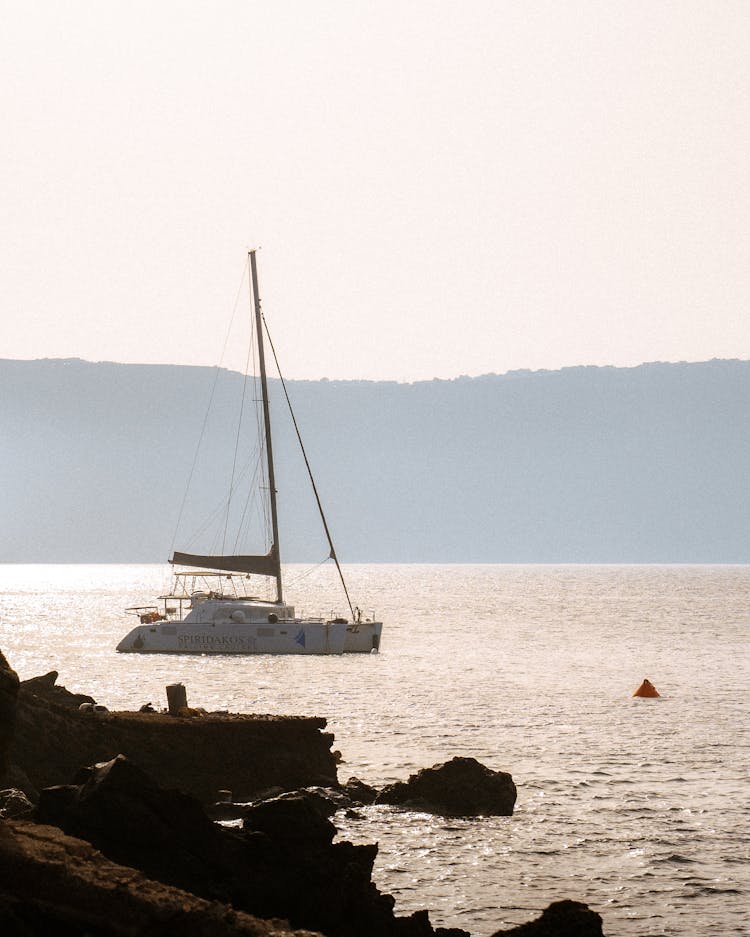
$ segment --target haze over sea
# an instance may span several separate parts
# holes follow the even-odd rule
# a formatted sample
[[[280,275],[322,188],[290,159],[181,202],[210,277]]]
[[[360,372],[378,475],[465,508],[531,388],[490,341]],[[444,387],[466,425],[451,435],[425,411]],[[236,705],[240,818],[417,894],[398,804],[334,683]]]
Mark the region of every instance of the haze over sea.
[[[330,657],[185,657],[117,655],[113,647],[133,622],[122,614],[126,606],[150,602],[170,584],[164,566],[26,566],[0,565],[0,646],[22,679],[55,669],[68,689],[90,693],[111,709],[133,709],[148,701],[164,706],[166,683],[183,681],[191,705],[213,709],[326,716],[344,760],[338,773],[379,785],[456,755],[473,756],[491,768],[511,771],[519,790],[514,817],[458,820],[372,807],[359,811],[361,819],[336,816],[341,838],[381,844],[374,875],[378,888],[395,895],[399,914],[427,906],[434,924],[461,926],[478,936],[531,918],[551,901],[566,897],[585,901],[602,915],[607,936],[747,934],[749,843],[748,622],[750,618],[750,566],[618,566],[364,565],[347,567],[350,591],[367,613],[373,608],[386,624],[379,655]],[[300,614],[342,608],[330,567],[287,566],[286,592]],[[645,675],[663,695],[654,701],[630,698]]]

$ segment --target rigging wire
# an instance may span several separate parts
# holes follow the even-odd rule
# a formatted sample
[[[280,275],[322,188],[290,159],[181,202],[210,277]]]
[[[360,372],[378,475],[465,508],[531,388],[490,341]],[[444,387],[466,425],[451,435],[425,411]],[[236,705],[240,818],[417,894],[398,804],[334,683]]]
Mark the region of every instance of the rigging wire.
[[[240,438],[242,434],[242,420],[245,409],[245,398],[247,394],[247,383],[251,352],[253,343],[251,338],[245,359],[245,369],[242,379],[242,396],[240,400],[240,411],[237,420],[237,435],[234,442],[234,455],[232,459],[232,473],[229,480],[229,493],[227,497],[227,510],[224,522],[224,533],[221,542],[221,552],[223,553],[226,547],[227,531],[229,524],[229,514],[235,487],[234,480],[237,469],[237,456],[240,446]],[[249,271],[247,261],[245,267],[245,272]],[[248,283],[251,281],[248,273]],[[244,284],[244,272],[242,278]]]
[[[258,345],[261,336],[256,336],[256,340],[251,343],[253,356],[254,394],[257,438],[259,442],[259,461],[261,477],[259,487],[259,505],[262,516],[264,534],[265,538],[264,545],[265,552],[269,551],[271,546],[275,546],[278,552],[278,544],[272,544],[272,526],[270,514],[270,483],[268,477],[266,450],[267,445],[262,410],[262,390],[260,384],[260,372]],[[251,316],[251,325],[253,336],[255,332],[255,318]]]
[[[296,585],[307,578],[327,563],[330,558],[330,555],[326,555],[321,561],[300,572],[294,576],[287,576],[287,585],[295,586]]]
[[[264,315],[261,313],[264,328],[274,359],[291,417],[313,490],[330,548],[330,558],[334,560],[349,607],[353,621],[356,617],[340,564],[338,560],[330,532],[317,489],[311,468],[301,436],[283,375],[281,371],[273,342]]]
[[[187,542],[186,546],[192,548],[206,532],[210,530],[223,514],[225,507],[225,502],[223,498],[208,514],[195,531],[193,535]],[[249,474],[253,461],[251,456],[242,468],[236,479],[235,489],[239,487],[245,477]],[[214,537],[208,549],[209,553],[218,551],[221,523],[216,525]],[[249,487],[251,493],[257,477],[257,466],[251,476]]]
[[[245,404],[251,353],[250,347],[248,349],[245,365],[243,380],[243,386],[238,421],[229,491],[226,503],[226,513],[222,543],[222,552],[224,552],[230,513],[231,502],[235,488],[235,478]]]
[[[260,464],[256,462],[256,466],[248,486],[248,491],[242,513],[238,522],[237,531],[234,543],[234,552],[239,553],[243,535],[250,528],[251,519],[251,514],[257,493],[256,479],[258,478]],[[245,474],[250,464],[249,460],[243,469],[240,477]]]
[[[219,361],[215,368],[214,378],[198,441],[191,466],[173,534],[169,554],[173,554],[176,541],[189,492],[212,407],[222,363],[225,357],[230,336],[247,272],[247,264],[245,264],[236,294],[231,318],[225,336]]]

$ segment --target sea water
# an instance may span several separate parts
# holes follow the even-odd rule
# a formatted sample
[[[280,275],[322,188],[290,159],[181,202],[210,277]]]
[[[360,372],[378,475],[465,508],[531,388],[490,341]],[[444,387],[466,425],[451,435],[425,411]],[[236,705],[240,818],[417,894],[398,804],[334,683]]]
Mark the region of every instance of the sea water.
[[[511,773],[519,790],[515,813],[511,818],[450,819],[376,806],[335,817],[341,838],[380,844],[374,877],[380,890],[395,895],[397,914],[428,907],[434,925],[459,926],[478,936],[531,919],[553,900],[570,898],[586,902],[602,915],[607,936],[750,934],[748,643],[750,616],[750,566],[393,566],[347,567],[350,591],[367,616],[373,612],[385,622],[380,654],[331,657],[237,657],[117,655],[114,645],[135,621],[122,613],[127,605],[147,604],[170,585],[162,566],[0,566],[0,647],[22,679],[55,669],[68,689],[88,693],[112,709],[165,704],[165,684],[182,681],[191,705],[232,711],[324,715],[343,757],[338,776],[382,785],[459,754]],[[331,568],[285,567],[288,598],[300,613],[343,611]],[[659,689],[659,699],[633,699],[632,694],[645,676]]]

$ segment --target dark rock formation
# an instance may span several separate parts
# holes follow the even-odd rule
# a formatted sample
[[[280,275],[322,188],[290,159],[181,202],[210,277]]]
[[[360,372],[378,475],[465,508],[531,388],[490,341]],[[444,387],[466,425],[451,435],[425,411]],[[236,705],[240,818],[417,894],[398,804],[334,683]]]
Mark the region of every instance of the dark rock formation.
[[[264,918],[286,918],[293,926],[319,930],[332,937],[429,937],[433,932],[426,914],[397,919],[393,914],[394,898],[380,894],[370,877],[378,846],[331,842],[337,832],[330,820],[336,805],[318,793],[302,791],[252,805],[241,830],[221,827],[210,821],[198,801],[177,791],[165,791],[126,758],[121,756],[80,773],[78,783],[42,790],[39,805],[39,821],[60,826],[67,833],[90,842],[111,860],[140,869],[150,877],[209,899],[231,903],[233,907]]]
[[[382,789],[375,799],[375,804],[392,804],[449,816],[512,815],[516,797],[516,788],[510,774],[489,769],[472,758],[457,757],[446,763],[421,770],[406,781],[389,785]]]
[[[291,931],[285,922],[259,920],[222,904],[206,901],[180,890],[150,880],[134,869],[120,866],[106,859],[89,844],[65,835],[56,828],[19,821],[2,821],[0,825],[0,932],[5,937],[36,937],[86,935],[95,937],[228,937],[311,937],[309,932]]]
[[[8,755],[12,742],[16,720],[17,698],[19,686],[18,676],[10,667],[1,650],[0,652],[0,779],[5,773],[8,766]]]
[[[333,736],[322,731],[327,722],[320,718],[213,714],[184,718],[154,713],[110,713],[102,716],[78,711],[79,704],[92,699],[55,686],[56,673],[20,683],[16,711],[16,731],[10,760],[25,773],[35,789],[69,782],[81,766],[110,760],[118,754],[126,754],[164,787],[182,789],[206,803],[214,801],[219,789],[230,789],[236,801],[248,801],[271,786],[291,790],[310,785],[337,786],[336,764],[331,751]],[[0,736],[7,738],[14,685],[10,670],[0,672],[0,729]]]
[[[341,787],[341,791],[350,798],[350,805],[357,806],[369,805],[375,802],[378,790],[355,777],[350,777],[346,783]]]
[[[219,883],[231,876],[233,858],[230,851],[235,839],[225,844],[224,831],[209,820],[197,800],[181,792],[163,790],[137,766],[122,755],[113,760],[79,772],[73,784],[48,788],[41,792],[38,809],[38,822],[57,825],[70,835],[91,842],[113,861],[138,868],[150,877],[212,899],[229,900]]]
[[[308,794],[324,800],[330,807],[330,816],[338,809],[347,809],[353,806],[362,806],[361,802],[352,800],[345,788],[311,786],[295,791],[289,792],[279,788],[273,788],[248,803],[236,803],[232,801],[219,801],[205,807],[207,813],[212,820],[235,820],[244,819],[257,812],[260,803],[270,801],[283,795],[296,794],[301,795]],[[376,793],[373,789],[373,798]]]
[[[250,803],[236,803],[232,801],[220,801],[205,807],[212,820],[223,820],[243,819],[253,814],[259,801],[267,801],[286,793],[309,794],[322,798],[331,805],[331,814],[337,810],[358,807],[373,803],[378,791],[355,778],[351,778],[346,785],[334,788],[328,787],[310,786],[295,792],[285,792],[282,788],[271,789]]]
[[[414,932],[405,928],[405,921],[393,917],[393,897],[380,894],[371,880],[372,868],[377,852],[377,845],[355,846],[347,842],[332,844],[336,829],[329,819],[337,809],[333,803],[319,794],[301,791],[254,805],[242,826],[259,851],[257,875],[263,876],[264,896],[263,916],[278,916],[281,907],[294,925],[311,927],[332,935],[384,935]]]
[[[10,789],[0,790],[0,818],[4,818],[17,819],[29,816],[34,813],[34,806],[22,790],[14,788],[8,788]]]
[[[550,904],[538,919],[507,930],[496,931],[492,937],[543,937],[603,937],[601,916],[582,903],[568,900],[564,900]]]
[[[93,697],[85,694],[79,694],[68,691],[63,685],[57,685],[57,680],[59,675],[57,671],[51,671],[46,674],[24,680],[22,685],[25,692],[51,700],[76,711],[83,704],[89,704],[93,706],[96,702]]]

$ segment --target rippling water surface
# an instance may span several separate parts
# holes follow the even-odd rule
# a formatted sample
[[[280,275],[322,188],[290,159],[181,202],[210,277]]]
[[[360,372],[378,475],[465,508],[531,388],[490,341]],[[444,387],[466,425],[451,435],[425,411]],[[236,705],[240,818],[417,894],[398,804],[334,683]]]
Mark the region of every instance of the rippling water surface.
[[[478,936],[531,918],[551,901],[564,897],[585,901],[603,915],[606,935],[746,935],[748,930],[750,847],[748,689],[748,624],[750,620],[750,567],[660,566],[352,566],[346,571],[355,601],[385,620],[382,652],[372,656],[219,658],[117,655],[113,646],[134,623],[122,614],[124,606],[149,602],[170,583],[162,566],[0,566],[0,646],[22,679],[56,668],[68,689],[89,693],[113,709],[165,704],[164,685],[182,680],[192,705],[240,711],[325,715],[344,759],[339,773],[379,785],[456,755],[472,755],[490,767],[512,772],[519,794],[514,817],[459,821],[377,807],[361,810],[359,819],[336,817],[343,838],[381,844],[374,875],[380,889],[395,894],[399,913],[428,907],[434,924],[461,926]],[[286,589],[298,612],[324,612],[339,604],[331,569],[289,566]],[[661,699],[637,701],[630,696],[645,675],[659,688]]]

